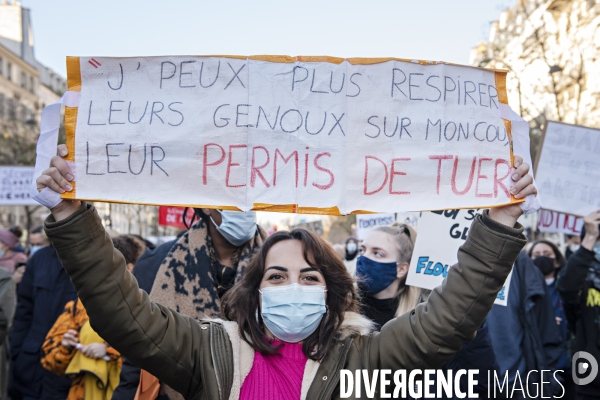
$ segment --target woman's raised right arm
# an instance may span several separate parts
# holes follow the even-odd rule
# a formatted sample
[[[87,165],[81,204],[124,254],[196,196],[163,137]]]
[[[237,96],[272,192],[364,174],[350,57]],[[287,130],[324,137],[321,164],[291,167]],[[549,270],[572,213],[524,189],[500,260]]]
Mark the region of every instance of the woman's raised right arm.
[[[46,220],[45,229],[89,316],[92,327],[98,334],[123,355],[187,397],[191,397],[201,389],[199,365],[203,344],[209,344],[206,330],[201,330],[200,324],[191,318],[184,317],[167,308],[151,302],[146,292],[140,290],[134,277],[127,271],[124,256],[113,247],[112,241],[106,232],[96,211],[90,204],[75,201],[63,201],[52,210],[52,215]],[[68,182],[66,176],[71,173],[63,158],[54,157],[50,168],[37,181],[39,191],[46,186],[59,193],[57,184],[64,188]]]

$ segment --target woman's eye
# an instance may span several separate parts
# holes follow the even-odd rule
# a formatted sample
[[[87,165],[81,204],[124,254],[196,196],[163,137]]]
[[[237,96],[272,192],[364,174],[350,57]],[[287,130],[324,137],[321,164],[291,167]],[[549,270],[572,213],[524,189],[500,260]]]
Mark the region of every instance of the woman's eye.
[[[279,274],[275,274],[271,275],[268,279],[269,280],[274,280],[283,279],[283,276]]]
[[[305,279],[312,282],[319,282],[319,281],[318,277],[310,275],[303,278]]]

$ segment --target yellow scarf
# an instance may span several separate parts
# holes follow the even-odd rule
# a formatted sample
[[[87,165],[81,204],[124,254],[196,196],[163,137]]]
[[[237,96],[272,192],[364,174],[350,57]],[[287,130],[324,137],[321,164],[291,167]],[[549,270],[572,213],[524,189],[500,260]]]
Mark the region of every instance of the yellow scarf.
[[[68,366],[66,372],[67,375],[77,375],[84,374],[85,400],[110,400],[115,389],[119,383],[119,376],[120,372],[117,364],[113,362],[108,362],[102,359],[94,359],[86,357],[81,351],[77,351]],[[91,327],[88,320],[82,327],[79,333],[79,339],[81,344],[85,345],[93,343],[104,343],[104,341]]]

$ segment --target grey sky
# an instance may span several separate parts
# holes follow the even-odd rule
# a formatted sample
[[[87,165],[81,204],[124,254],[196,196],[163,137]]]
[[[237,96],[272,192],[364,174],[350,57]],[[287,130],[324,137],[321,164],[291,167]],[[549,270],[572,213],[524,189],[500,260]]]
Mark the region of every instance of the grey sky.
[[[318,55],[369,57],[382,56],[436,60],[466,64],[472,47],[487,37],[490,22],[497,19],[502,9],[513,4],[512,0],[395,0],[314,0],[290,1],[164,0],[92,1],[70,0],[55,1],[41,0],[22,0],[22,4],[32,10],[32,20],[36,43],[36,58],[65,76],[65,56],[120,56],[218,54],[250,55],[255,54]]]

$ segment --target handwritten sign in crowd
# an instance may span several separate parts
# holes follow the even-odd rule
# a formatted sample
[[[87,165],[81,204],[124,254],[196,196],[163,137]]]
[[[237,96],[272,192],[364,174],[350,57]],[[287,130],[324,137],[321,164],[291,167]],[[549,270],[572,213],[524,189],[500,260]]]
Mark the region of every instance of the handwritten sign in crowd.
[[[537,229],[541,232],[546,232],[550,233],[555,232],[578,236],[580,235],[584,224],[583,217],[576,216],[543,209],[540,209],[538,216]]]
[[[536,177],[539,193],[543,200],[543,204],[546,209],[579,216],[584,216],[600,208],[600,130],[555,122],[548,122],[546,129],[543,145],[537,166]]]
[[[369,232],[374,229],[381,226],[387,226],[391,225],[396,221],[396,217],[394,213],[384,213],[380,214],[364,214],[356,216],[356,234],[358,240],[364,240]]]
[[[0,166],[0,205],[38,205],[37,202],[30,198],[30,187],[33,179],[34,167],[7,166]]]
[[[217,57],[185,56],[177,57],[109,58],[68,58],[69,91],[80,91],[79,106],[66,111],[67,141],[73,152],[77,175],[75,192],[63,197],[149,204],[228,206],[243,209],[267,209],[275,204],[283,211],[350,213],[359,210],[381,212],[492,206],[510,203],[510,136],[500,115],[500,103],[505,103],[504,72],[437,63],[424,63],[395,60],[273,57]]]
[[[457,261],[457,254],[459,247],[466,241],[470,226],[478,211],[473,209],[465,210],[454,210],[423,212],[419,220],[418,236],[415,244],[407,277],[406,284],[430,290],[441,285],[449,270]],[[498,294],[496,299],[495,304],[506,306],[512,272],[511,271],[503,287]]]

